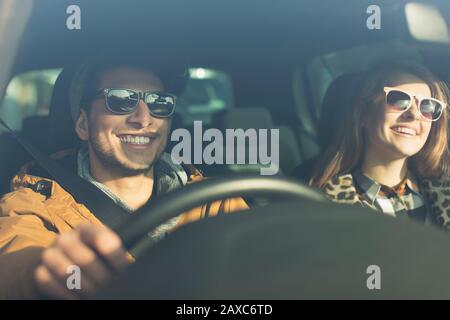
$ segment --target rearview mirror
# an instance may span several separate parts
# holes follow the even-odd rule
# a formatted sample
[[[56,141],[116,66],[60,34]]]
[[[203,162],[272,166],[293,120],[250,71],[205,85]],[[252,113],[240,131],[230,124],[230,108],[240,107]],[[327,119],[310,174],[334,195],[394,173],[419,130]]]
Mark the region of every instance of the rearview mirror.
[[[430,4],[415,2],[405,4],[405,10],[406,20],[410,34],[415,39],[419,41],[435,42],[440,43],[450,43],[450,38],[447,24],[438,7],[434,5]]]

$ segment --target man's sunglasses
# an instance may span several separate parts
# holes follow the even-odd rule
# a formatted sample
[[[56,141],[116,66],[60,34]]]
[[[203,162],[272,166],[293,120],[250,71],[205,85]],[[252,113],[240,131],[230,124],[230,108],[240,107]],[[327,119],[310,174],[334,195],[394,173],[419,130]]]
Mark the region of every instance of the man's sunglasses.
[[[94,93],[93,98],[104,95],[106,103],[107,109],[114,114],[121,115],[131,114],[136,110],[140,100],[143,100],[146,104],[152,117],[164,118],[172,116],[174,112],[176,103],[176,96],[168,93],[149,91],[144,92],[125,88],[105,88]]]
[[[386,105],[390,111],[403,112],[407,110],[412,106],[412,102],[415,97],[418,101],[417,103],[419,111],[425,121],[437,121],[441,116],[443,112],[447,105],[443,102],[439,100],[433,98],[420,96],[418,95],[413,95],[407,92],[395,88],[387,87],[383,87],[386,94]]]

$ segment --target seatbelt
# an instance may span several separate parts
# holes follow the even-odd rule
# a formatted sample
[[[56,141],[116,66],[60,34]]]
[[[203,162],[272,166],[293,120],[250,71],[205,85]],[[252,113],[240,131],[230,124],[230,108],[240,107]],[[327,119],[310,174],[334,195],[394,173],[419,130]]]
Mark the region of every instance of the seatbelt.
[[[129,213],[123,208],[117,204],[103,192],[95,186],[77,175],[72,173],[56,161],[37,149],[16,133],[0,118],[0,124],[6,128],[19,143],[36,161],[39,165],[49,173],[60,186],[72,195],[77,202],[84,205],[104,224],[113,229],[117,228],[120,225],[129,217]]]

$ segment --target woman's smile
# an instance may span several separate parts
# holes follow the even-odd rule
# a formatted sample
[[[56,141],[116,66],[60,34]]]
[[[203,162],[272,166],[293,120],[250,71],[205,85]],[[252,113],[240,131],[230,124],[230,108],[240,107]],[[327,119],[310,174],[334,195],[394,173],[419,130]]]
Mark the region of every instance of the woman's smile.
[[[396,134],[405,137],[414,137],[420,134],[417,129],[413,128],[409,126],[397,125],[393,126],[392,125],[391,130]]]

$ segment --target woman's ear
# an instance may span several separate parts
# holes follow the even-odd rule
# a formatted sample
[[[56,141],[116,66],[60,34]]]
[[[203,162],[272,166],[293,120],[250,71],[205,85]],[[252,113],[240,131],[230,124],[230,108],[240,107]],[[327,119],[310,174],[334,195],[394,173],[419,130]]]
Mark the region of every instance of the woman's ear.
[[[88,116],[85,110],[81,109],[80,112],[79,116],[75,124],[75,130],[79,138],[83,141],[87,141],[89,136]]]

